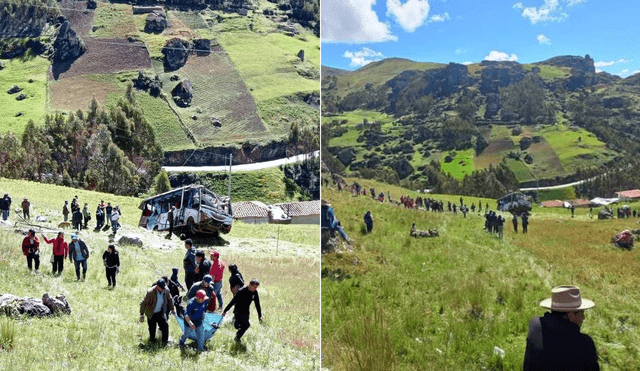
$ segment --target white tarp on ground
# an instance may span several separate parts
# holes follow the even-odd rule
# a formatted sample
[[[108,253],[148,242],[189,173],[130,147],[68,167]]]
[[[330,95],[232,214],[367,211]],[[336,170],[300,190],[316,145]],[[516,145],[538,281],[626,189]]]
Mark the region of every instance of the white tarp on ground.
[[[598,197],[591,200],[590,199],[590,204],[592,204],[600,206],[605,206],[610,204],[619,202],[619,199],[617,198],[602,198]]]

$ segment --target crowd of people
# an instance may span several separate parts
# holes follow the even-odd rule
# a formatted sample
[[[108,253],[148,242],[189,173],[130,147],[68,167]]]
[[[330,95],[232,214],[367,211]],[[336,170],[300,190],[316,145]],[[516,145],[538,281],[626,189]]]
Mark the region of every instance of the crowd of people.
[[[102,230],[103,226],[110,226],[114,237],[121,226],[119,222],[123,212],[117,204],[114,208],[109,201],[105,204],[104,200],[101,200],[97,207],[95,212],[96,218],[96,225],[94,229],[96,231]],[[81,209],[77,194],[73,199],[70,206],[68,200],[64,203],[62,210],[63,218],[66,223],[69,219],[70,214],[73,227],[78,232],[83,229],[89,229],[88,223],[92,218],[88,203],[85,203],[81,211]]]

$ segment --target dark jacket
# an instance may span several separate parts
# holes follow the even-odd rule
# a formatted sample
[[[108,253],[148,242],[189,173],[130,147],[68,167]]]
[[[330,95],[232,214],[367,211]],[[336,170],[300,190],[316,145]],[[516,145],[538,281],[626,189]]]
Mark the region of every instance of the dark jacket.
[[[203,280],[205,275],[210,274],[210,272],[212,264],[211,260],[204,258],[206,259],[203,259],[199,266],[198,272],[194,277],[194,281],[201,281]]]
[[[118,251],[112,251],[114,252],[110,254],[108,250],[103,253],[103,254],[102,258],[106,268],[114,268],[119,267],[120,264],[119,255]]]
[[[84,259],[88,259],[89,255],[89,251],[87,246],[84,241],[78,239],[78,244],[79,242],[80,246],[81,253],[84,258]],[[72,242],[68,244],[69,246],[69,260],[74,261],[76,257],[75,246],[76,245]]]
[[[201,281],[194,283],[187,295],[189,299],[194,298],[196,295],[197,291],[201,290],[201,289],[206,291],[207,295],[210,299],[215,301],[216,299],[215,293],[214,293],[212,284],[209,285],[209,287],[205,288],[202,285],[202,281]]]
[[[561,370],[565,371],[576,370],[599,370],[598,358],[595,345],[590,336],[580,333],[580,327],[568,320],[563,318],[563,313],[547,313],[542,317],[536,317],[531,320],[529,326],[529,331],[526,342],[526,348],[523,366],[524,371],[533,370]]]
[[[193,247],[186,251],[185,256],[183,260],[183,267],[186,273],[195,273],[195,269],[197,265],[196,260],[196,249]]]
[[[245,286],[238,291],[231,301],[224,310],[224,312],[228,312],[231,307],[235,305],[234,312],[236,314],[249,316],[249,310],[251,302],[254,301],[257,312],[259,317],[262,317],[261,313],[261,309],[258,291],[252,292],[248,289],[248,286]]]
[[[229,281],[230,287],[234,287],[238,286],[240,287],[244,286],[244,281],[242,276],[240,272],[238,271],[237,271],[231,275],[229,279]]]

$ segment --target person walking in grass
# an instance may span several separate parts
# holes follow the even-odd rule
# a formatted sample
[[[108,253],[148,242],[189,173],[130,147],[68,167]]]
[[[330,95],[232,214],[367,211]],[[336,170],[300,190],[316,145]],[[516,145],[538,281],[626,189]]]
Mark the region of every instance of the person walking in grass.
[[[36,230],[30,229],[27,236],[23,240],[22,245],[22,249],[23,253],[26,257],[27,261],[27,265],[30,272],[32,272],[33,267],[33,263],[35,263],[35,273],[40,274],[39,270],[40,260],[39,241],[36,235]]]
[[[116,276],[119,271],[120,264],[119,253],[115,248],[115,244],[109,244],[107,250],[104,252],[102,257],[106,272],[106,276],[108,283],[108,287],[116,287]]]
[[[111,202],[108,202],[106,208],[105,206],[106,224],[109,225],[111,224],[111,217],[113,209],[113,208],[110,203]]]
[[[111,214],[111,218],[110,216],[111,221],[111,225],[113,232],[114,237],[120,227],[119,219],[120,221],[120,215],[118,211],[114,209]]]
[[[234,311],[235,320],[234,327],[238,330],[234,339],[234,341],[239,342],[244,334],[250,326],[249,318],[250,316],[250,306],[251,302],[255,303],[256,310],[259,318],[259,322],[262,323],[263,319],[258,292],[257,289],[260,284],[258,279],[255,278],[250,281],[249,285],[244,287],[239,290],[224,310],[222,316],[224,317],[231,307],[235,306]]]
[[[103,224],[104,224],[104,213],[103,209],[99,203],[96,209],[96,230],[100,230],[101,229]]]
[[[83,215],[81,210],[79,209],[81,208],[75,208],[72,215],[73,227],[76,231],[78,234],[82,228]]]
[[[364,222],[366,226],[366,229],[367,233],[371,233],[371,232],[373,228],[373,221],[374,223],[373,217],[371,213],[371,211],[367,211],[364,216]]]
[[[240,273],[236,264],[230,264],[228,268],[230,273],[229,283],[230,285],[230,291],[232,292],[233,296],[235,296],[238,290],[244,286],[244,280],[242,274]]]
[[[64,261],[68,255],[68,245],[64,238],[64,232],[60,231],[55,239],[48,240],[45,235],[41,233],[43,240],[48,244],[53,244],[52,251],[53,255],[52,270],[52,275],[61,275],[63,271],[64,265]]]
[[[180,348],[185,346],[185,342],[190,332],[194,331],[196,335],[197,350],[201,352],[204,351],[204,328],[203,324],[204,316],[209,298],[204,290],[198,290],[195,297],[189,300],[186,308],[184,317],[185,327],[184,332],[180,339],[179,344]]]
[[[3,198],[1,199],[0,200],[0,209],[2,212],[2,217],[5,222],[8,218],[10,213],[11,203],[12,202],[10,197],[8,193],[5,193]]]
[[[527,234],[528,232],[528,224],[529,224],[528,220],[529,216],[527,212],[526,212],[521,216],[522,224],[522,232],[523,234]]]
[[[85,203],[84,206],[83,211],[84,225],[84,229],[87,229],[88,227],[88,223],[91,219],[91,212],[90,214],[88,203]]]
[[[27,197],[25,197],[22,202],[22,207],[23,217],[25,220],[29,220],[30,218],[30,202]]]
[[[197,266],[196,257],[196,251],[193,246],[193,242],[191,239],[187,239],[184,241],[186,252],[183,261],[183,268],[185,272],[185,284],[188,291],[194,283],[195,271]]]
[[[219,259],[220,253],[216,250],[212,250],[210,254],[212,265],[209,273],[213,279],[213,290],[217,298],[220,308],[224,307],[223,306],[223,299],[221,291],[222,287],[222,281],[225,267],[225,263]]]
[[[69,212],[70,213],[68,200],[66,200],[63,206],[63,210],[62,211],[65,223],[66,222],[68,221]]]
[[[89,255],[89,250],[85,242],[79,239],[76,234],[72,234],[71,237],[72,241],[69,245],[69,259],[74,262],[77,279],[78,282],[80,279],[80,266],[82,266],[82,280],[86,279],[87,266],[87,262]]]
[[[523,365],[523,371],[538,370],[599,370],[598,357],[594,341],[589,335],[580,332],[580,328],[585,318],[584,311],[595,306],[593,301],[581,297],[580,289],[575,286],[557,286],[552,289],[552,296],[542,301],[539,306],[551,310],[540,317],[535,317],[530,320]]]
[[[512,224],[513,222],[514,233],[517,233],[518,231],[518,219],[517,214],[514,213],[513,215]]]
[[[169,291],[166,287],[166,282],[161,278],[157,283],[148,290],[143,300],[140,304],[140,322],[144,322],[145,315],[147,319],[148,328],[151,342],[156,342],[156,329],[160,328],[162,339],[162,347],[166,346],[169,339],[169,329],[167,317],[168,311],[176,315],[174,304]]]

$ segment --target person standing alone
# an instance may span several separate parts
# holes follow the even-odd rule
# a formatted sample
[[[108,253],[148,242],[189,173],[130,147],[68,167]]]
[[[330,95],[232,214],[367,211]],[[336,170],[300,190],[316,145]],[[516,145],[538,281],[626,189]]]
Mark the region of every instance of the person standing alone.
[[[30,229],[27,236],[23,239],[22,246],[22,250],[27,259],[27,265],[30,272],[32,271],[32,261],[35,262],[35,274],[40,274],[39,269],[40,261],[39,254],[40,256],[39,247],[39,241],[36,235],[36,230]]]
[[[116,287],[116,276],[119,270],[120,263],[119,254],[115,248],[115,244],[109,244],[108,249],[104,252],[102,257],[105,267],[106,273],[106,277],[108,281],[108,287]]]

